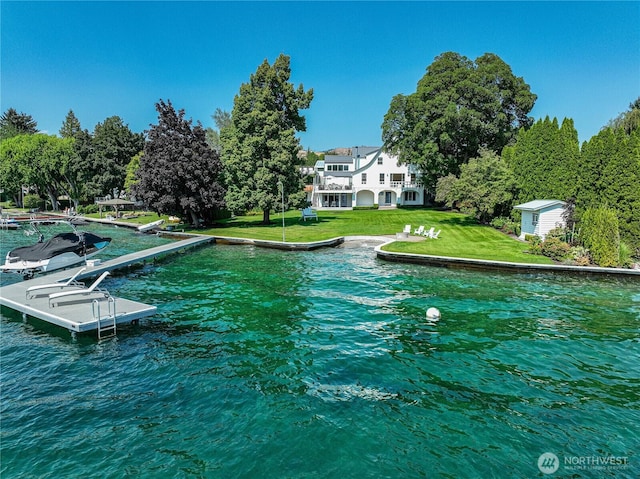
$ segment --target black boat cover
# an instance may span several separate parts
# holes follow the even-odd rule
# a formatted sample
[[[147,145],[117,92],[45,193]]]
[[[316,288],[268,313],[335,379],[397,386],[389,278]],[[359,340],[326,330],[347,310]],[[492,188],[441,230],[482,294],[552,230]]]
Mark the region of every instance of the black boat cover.
[[[89,252],[94,244],[106,241],[109,242],[111,238],[103,238],[91,233],[83,232],[84,242],[74,233],[70,232],[56,235],[44,242],[28,246],[16,248],[10,252],[10,257],[17,257],[21,260],[26,261],[37,261],[51,258],[58,255],[68,252],[73,252],[80,256],[85,255],[85,244]]]

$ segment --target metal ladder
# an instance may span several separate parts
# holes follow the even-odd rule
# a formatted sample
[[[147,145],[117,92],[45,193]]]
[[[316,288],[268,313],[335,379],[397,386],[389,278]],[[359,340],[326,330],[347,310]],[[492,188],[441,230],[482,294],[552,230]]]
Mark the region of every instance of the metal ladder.
[[[115,298],[110,295],[107,299],[108,311],[105,317],[101,317],[101,307],[100,303],[96,298],[92,302],[92,309],[93,317],[97,324],[98,340],[110,338],[116,336],[116,311]]]

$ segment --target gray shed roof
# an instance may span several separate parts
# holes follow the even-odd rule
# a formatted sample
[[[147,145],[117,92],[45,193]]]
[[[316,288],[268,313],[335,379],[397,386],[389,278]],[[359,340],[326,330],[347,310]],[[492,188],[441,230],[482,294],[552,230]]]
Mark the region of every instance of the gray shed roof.
[[[522,204],[518,205],[513,208],[525,211],[536,211],[558,205],[560,206],[564,206],[565,202],[558,200],[535,200]]]

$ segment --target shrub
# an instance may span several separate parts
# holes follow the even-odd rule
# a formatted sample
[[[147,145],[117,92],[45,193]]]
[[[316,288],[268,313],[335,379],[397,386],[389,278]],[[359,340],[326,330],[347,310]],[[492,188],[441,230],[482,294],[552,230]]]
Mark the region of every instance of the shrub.
[[[526,234],[525,239],[529,244],[528,252],[532,254],[538,255],[542,255],[541,240],[538,236],[534,235],[530,235]]]
[[[85,205],[82,205],[78,206],[77,211],[80,214],[88,214],[97,213],[99,210],[99,206],[96,204],[89,204]]]
[[[29,195],[25,195],[23,199],[23,207],[29,209],[33,209],[41,207],[42,201],[38,195],[30,194]]]
[[[496,217],[490,222],[491,226],[501,231],[506,234],[510,234],[514,235],[519,236],[520,232],[520,223],[514,221],[510,218],[506,217]]]
[[[576,265],[581,266],[588,266],[591,262],[591,261],[588,249],[582,246],[575,246],[570,249],[569,255],[573,258]]]
[[[542,242],[540,246],[542,254],[553,259],[557,261],[561,261],[569,256],[570,250],[571,248],[569,244],[563,241],[556,237],[550,237],[552,238],[547,238]]]
[[[621,267],[630,268],[633,264],[632,251],[630,247],[624,242],[620,242],[619,253],[619,262]]]
[[[593,260],[597,265],[605,267],[616,266],[620,263],[620,240],[618,219],[615,210],[604,206],[595,208],[588,208],[581,218],[582,236],[584,246],[589,249]]]

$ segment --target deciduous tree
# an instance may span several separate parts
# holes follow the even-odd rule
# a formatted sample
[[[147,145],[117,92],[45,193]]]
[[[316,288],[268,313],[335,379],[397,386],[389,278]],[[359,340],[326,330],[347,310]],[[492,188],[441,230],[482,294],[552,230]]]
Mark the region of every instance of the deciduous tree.
[[[220,209],[224,206],[225,189],[222,184],[222,164],[217,153],[207,145],[205,131],[200,124],[192,126],[192,121],[184,118],[184,109],[176,112],[170,101],[166,103],[161,100],[155,105],[158,112],[158,124],[151,126],[143,155],[139,157],[140,164],[136,174],[137,182],[132,185],[132,191],[137,198],[142,200],[151,208],[160,214],[168,214],[189,217],[194,225],[198,226],[201,218],[207,223],[211,223]]]
[[[300,110],[309,108],[313,95],[313,90],[305,91],[301,84],[296,89],[290,81],[290,58],[282,53],[271,66],[266,59],[251,76],[249,82],[242,85],[239,92],[235,97],[230,125],[221,131],[222,152],[228,189],[226,197],[227,205],[232,212],[241,212],[256,208],[262,211],[264,224],[270,223],[270,211],[280,203],[281,193],[285,196],[287,202],[297,204],[304,199],[303,186],[298,167],[297,153],[299,149],[299,141],[295,135],[297,131],[306,131],[306,121]]]
[[[445,202],[450,207],[456,205],[473,216],[482,223],[489,223],[493,217],[509,214],[516,189],[516,183],[512,172],[502,158],[492,151],[482,149],[478,158],[471,159],[468,163],[461,165],[460,177],[456,178],[452,175],[440,178],[436,190],[436,200]]]
[[[418,83],[416,92],[407,96],[399,94],[393,98],[382,125],[382,137],[386,150],[398,156],[401,162],[414,164],[420,167],[425,185],[433,189],[438,178],[451,173],[457,176],[461,165],[477,155],[481,147],[499,152],[507,145],[521,127],[529,127],[533,121],[528,115],[533,107],[536,97],[522,78],[514,75],[510,67],[498,55],[487,53],[472,61],[456,52],[446,52],[436,58]]]
[[[63,193],[72,196],[73,186],[69,180],[69,165],[75,154],[73,146],[73,139],[64,139],[42,134],[22,134],[2,141],[0,168],[5,182],[3,185],[17,200],[21,185],[35,187],[38,192],[48,195],[54,211],[58,209],[58,196]]]

